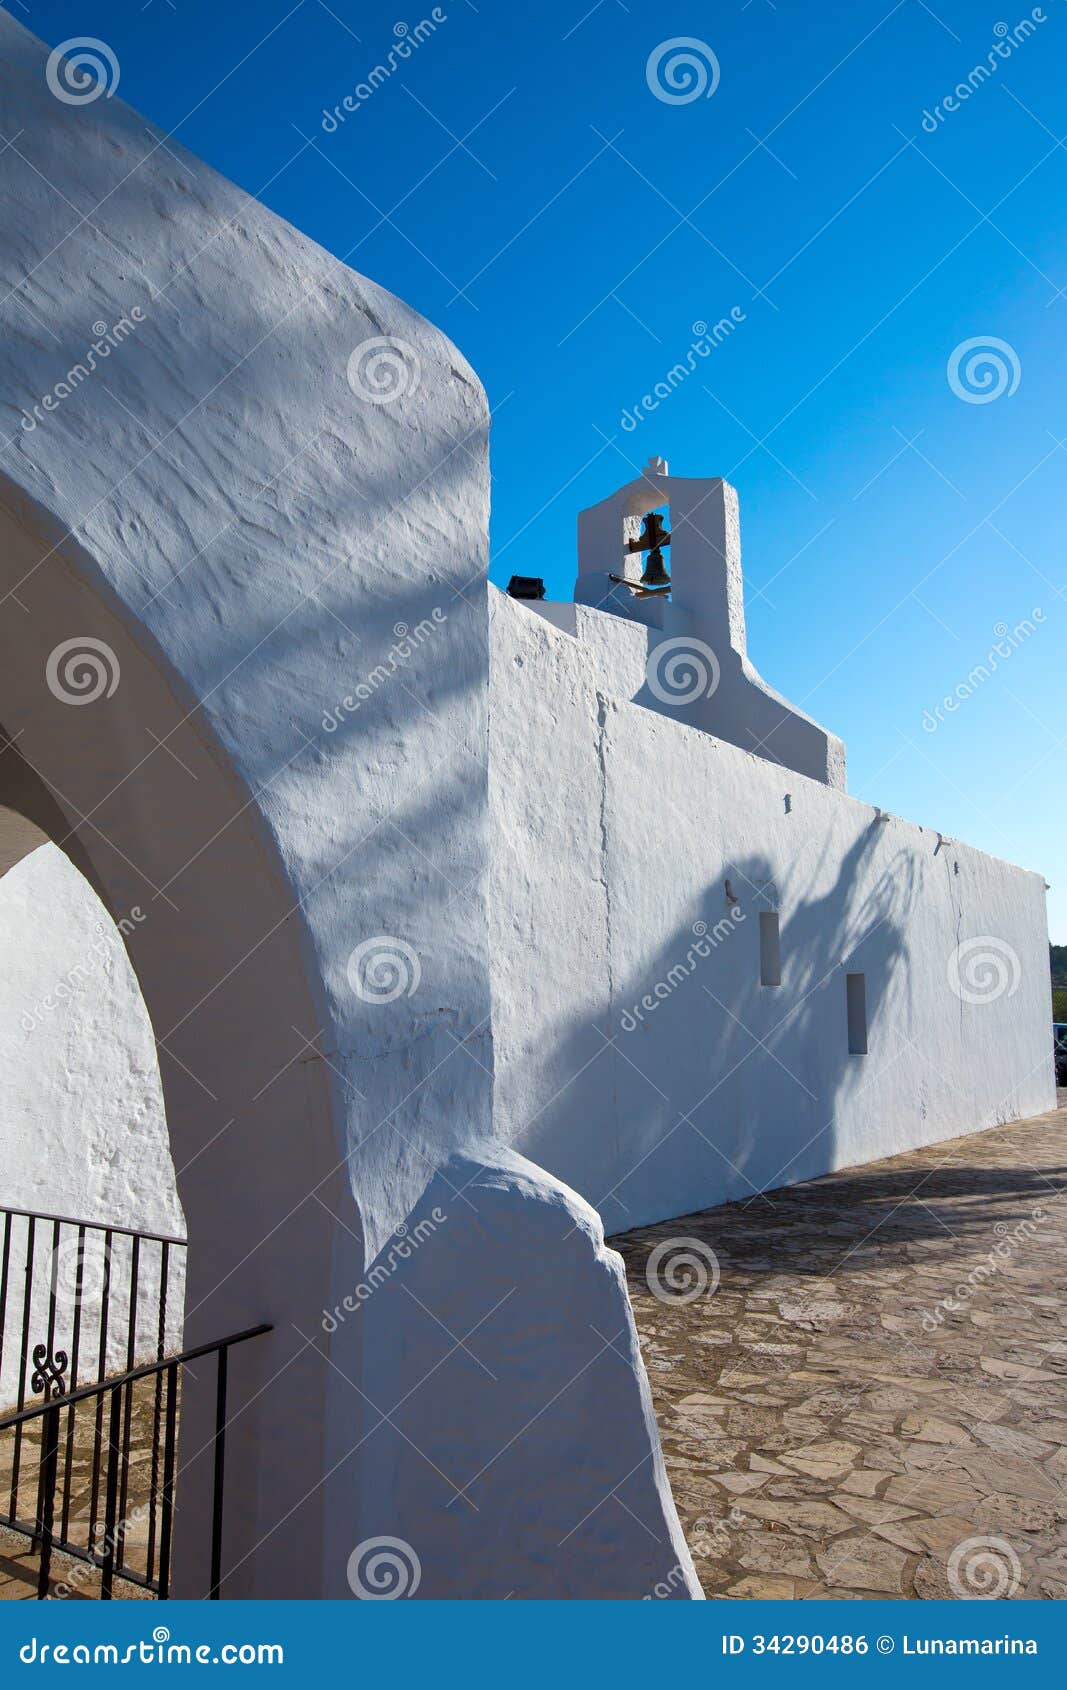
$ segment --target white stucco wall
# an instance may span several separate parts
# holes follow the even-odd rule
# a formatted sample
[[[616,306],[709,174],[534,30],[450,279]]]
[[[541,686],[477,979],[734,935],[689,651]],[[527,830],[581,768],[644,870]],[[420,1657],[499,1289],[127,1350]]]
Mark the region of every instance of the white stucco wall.
[[[497,1128],[518,1148],[571,1184],[599,1209],[609,1234],[1054,1107],[1043,879],[913,824],[887,817],[836,790],[628,701],[626,657],[631,627],[603,612],[580,612],[599,623],[597,644],[568,635],[523,604],[492,594],[491,806],[493,818],[492,929]],[[845,975],[866,974],[869,1054],[848,1054]],[[760,986],[759,912],[780,915],[781,985]],[[618,628],[623,699],[605,691],[606,659]],[[957,964],[964,995],[951,982]]]
[[[0,1070],[3,1074],[2,1149],[5,1203],[24,1209],[122,1222],[143,1231],[177,1234],[184,1228],[163,1112],[157,1059],[149,1019],[127,953],[115,926],[90,886],[55,845],[49,842],[0,877],[0,931],[3,935],[4,965],[0,973]]]
[[[178,1201],[153,1036],[145,1006],[124,945],[110,917],[87,881],[56,846],[48,842],[0,875],[0,1075],[0,1160],[3,1207],[183,1237],[185,1221]],[[99,1307],[99,1240],[87,1243],[83,1273],[82,1380],[94,1377]],[[155,1352],[160,1252],[146,1244],[139,1269],[139,1360]],[[111,1263],[112,1312],[109,1366],[123,1365],[128,1304],[129,1246],[116,1238]],[[72,1284],[76,1283],[77,1232],[63,1227],[59,1247],[60,1291],[56,1343],[69,1350]],[[35,1255],[36,1296],[28,1337],[31,1345],[46,1336],[52,1229],[38,1227]],[[10,1337],[20,1323],[26,1223],[13,1220],[7,1330]],[[184,1256],[173,1251],[168,1302],[170,1343],[180,1336],[184,1288]],[[0,1405],[15,1403],[20,1349],[5,1343],[0,1389]]]
[[[407,305],[349,269],[111,98],[63,102],[46,46],[0,11],[0,132],[21,140],[0,154],[5,240],[0,256],[0,692],[0,725],[48,789],[114,918],[139,905],[150,914],[126,939],[156,1035],[176,1177],[189,1234],[186,1340],[211,1341],[262,1321],[272,1328],[231,1358],[223,1595],[353,1598],[348,1561],[360,1541],[395,1533],[399,1510],[423,1565],[419,1594],[640,1596],[670,1576],[674,1595],[700,1594],[658,1458],[628,1302],[577,1197],[539,1168],[491,1151],[493,1062],[488,944],[488,405],[479,381],[455,346]],[[475,1176],[454,1207],[425,1296],[328,1328],[322,1313],[349,1298],[457,1160]],[[207,1365],[183,1386],[174,1594],[206,1594],[214,1382]],[[588,1357],[596,1392],[560,1391],[529,1366],[547,1329],[563,1352],[588,1338],[592,1320],[608,1325],[620,1349]],[[423,1456],[450,1391],[466,1398],[466,1435],[448,1483]],[[56,653],[90,640],[105,678],[91,703],[56,685]],[[441,1325],[476,1291],[483,1331],[475,1391],[462,1345],[440,1350]],[[610,1565],[596,1550],[604,1492],[633,1469],[640,1451],[636,1520],[619,1510]],[[512,1297],[529,1260],[568,1244],[569,1276],[545,1276],[537,1300]],[[93,370],[69,380],[104,325],[136,322]],[[372,1483],[400,1406],[408,1429],[387,1491]],[[538,1532],[524,1536],[516,1492],[537,1498]],[[399,963],[400,981],[368,966],[367,945]],[[450,1505],[454,1484],[478,1486],[477,1511]],[[574,1547],[550,1574],[547,1549],[570,1533]]]

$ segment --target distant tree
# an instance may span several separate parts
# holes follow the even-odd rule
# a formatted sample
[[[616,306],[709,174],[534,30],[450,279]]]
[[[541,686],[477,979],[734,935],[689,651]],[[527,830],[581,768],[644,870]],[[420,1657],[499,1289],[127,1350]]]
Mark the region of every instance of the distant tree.
[[[1067,946],[1050,945],[1050,961],[1053,988],[1067,989]]]

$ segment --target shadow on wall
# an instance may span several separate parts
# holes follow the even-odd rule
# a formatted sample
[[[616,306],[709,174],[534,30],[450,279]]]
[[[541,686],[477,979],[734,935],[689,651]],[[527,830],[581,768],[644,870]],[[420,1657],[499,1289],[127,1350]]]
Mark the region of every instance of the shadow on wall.
[[[803,883],[827,888],[794,903],[790,885],[776,886],[769,863],[759,855],[729,863],[695,900],[654,957],[620,979],[616,960],[633,933],[635,950],[651,919],[647,902],[632,910],[618,875],[609,891],[614,977],[610,1008],[588,1015],[532,1060],[539,1065],[533,1095],[547,1099],[529,1121],[514,1123],[514,1141],[526,1154],[580,1191],[601,1213],[609,1233],[728,1201],[825,1172],[834,1166],[838,1099],[855,1096],[870,1080],[873,1061],[849,1052],[846,975],[864,974],[866,1026],[906,1030],[910,1013],[905,934],[917,893],[915,861],[902,851],[875,866],[880,830],[875,822],[845,851],[828,835],[817,867],[805,860]],[[780,985],[761,985],[761,917],[779,916]],[[825,882],[828,862],[838,863],[832,882]]]
[[[472,1147],[430,1175],[423,1196],[338,1309],[324,1316],[334,1366],[343,1368],[348,1334],[358,1327],[375,1365],[367,1373],[365,1436],[373,1448],[357,1531],[367,1564],[356,1553],[347,1570],[348,1588],[362,1595],[375,1580],[421,1596],[690,1596],[695,1589],[671,1504],[619,1258],[604,1247],[597,1217],[556,1181],[575,1185],[622,1226],[650,1213],[660,1219],[817,1172],[833,1160],[834,1100],[863,1079],[847,1050],[844,974],[868,971],[868,1019],[902,1015],[904,932],[914,898],[913,869],[906,855],[872,868],[876,823],[842,857],[829,838],[823,852],[837,867],[824,892],[802,901],[781,925],[782,989],[760,989],[759,915],[774,913],[780,897],[765,859],[748,857],[707,887],[651,963],[615,988],[612,1017],[589,1017],[552,1048],[545,1072],[566,1076],[520,1147],[539,1167],[498,1145]],[[501,1567],[493,1538],[501,1515],[512,1518],[523,1553]],[[760,1199],[740,1222],[759,1230],[765,1205]],[[634,1015],[646,995],[656,1007]]]

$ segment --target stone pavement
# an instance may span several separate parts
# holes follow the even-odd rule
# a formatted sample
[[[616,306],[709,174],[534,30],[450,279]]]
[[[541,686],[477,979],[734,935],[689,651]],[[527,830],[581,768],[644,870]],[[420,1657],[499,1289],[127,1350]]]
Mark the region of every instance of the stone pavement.
[[[26,1537],[0,1526],[0,1600],[35,1600],[38,1571],[38,1558]],[[95,1599],[99,1592],[99,1578],[95,1572],[88,1572],[84,1563],[58,1551],[53,1558],[50,1588],[52,1595],[75,1600]],[[114,1588],[115,1598],[139,1600],[154,1600],[152,1593],[125,1580],[117,1579]]]
[[[674,1496],[704,1589],[710,1597],[822,1598],[1067,1598],[1067,1097],[1057,1111],[613,1238],[624,1258]]]
[[[133,1386],[126,1516],[121,1539],[121,1560],[142,1576],[147,1568],[148,1503],[152,1493],[152,1449],[158,1434],[154,1381],[148,1378]],[[70,1542],[86,1547],[93,1496],[92,1475],[96,1434],[95,1401],[91,1399],[76,1412],[70,1449]],[[40,1560],[28,1537],[0,1524],[0,1600],[35,1600]],[[53,1597],[78,1600],[97,1599],[101,1579],[97,1567],[57,1550],[52,1557],[50,1591]],[[17,1515],[24,1520],[35,1519],[41,1422],[29,1421],[21,1447]],[[9,1431],[0,1438],[0,1496],[9,1502],[14,1450],[14,1435]],[[139,1600],[154,1599],[154,1593],[123,1577],[117,1570],[114,1594],[117,1598]],[[96,1517],[102,1534],[103,1488],[96,1496]],[[61,1476],[65,1469],[68,1450],[62,1443]],[[65,1417],[60,1430],[65,1439],[67,1422]],[[106,1420],[103,1443],[106,1452]]]
[[[616,1237],[611,1241],[624,1257],[674,1495],[704,1589],[713,1597],[1067,1597],[1067,1267],[1067,1091],[1056,1112]],[[0,1598],[33,1598],[37,1566],[26,1539],[0,1529]],[[96,1595],[96,1581],[83,1565],[57,1555],[54,1578],[69,1581],[76,1600]],[[148,1432],[135,1440],[135,1468],[151,1448]],[[115,1594],[143,1599],[147,1593],[123,1582]]]

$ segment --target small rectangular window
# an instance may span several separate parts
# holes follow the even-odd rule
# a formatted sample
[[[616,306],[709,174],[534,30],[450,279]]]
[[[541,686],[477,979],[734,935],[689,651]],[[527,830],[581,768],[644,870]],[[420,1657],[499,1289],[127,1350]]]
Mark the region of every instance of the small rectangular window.
[[[780,928],[778,914],[774,912],[760,912],[759,919],[760,958],[760,975],[761,985],[775,987],[781,984]]]
[[[861,973],[848,973],[846,977],[848,1042],[849,1054],[868,1054],[866,1001],[865,990],[865,975]]]

